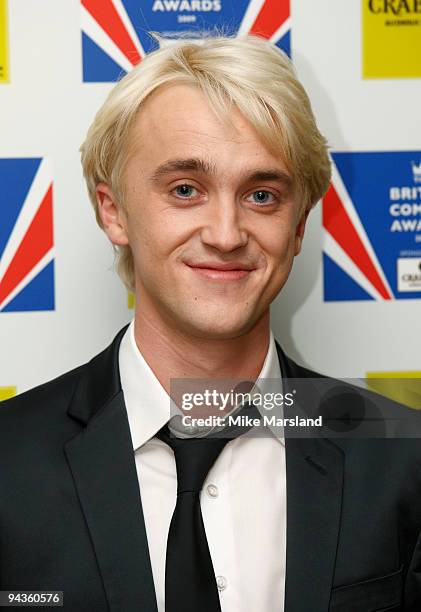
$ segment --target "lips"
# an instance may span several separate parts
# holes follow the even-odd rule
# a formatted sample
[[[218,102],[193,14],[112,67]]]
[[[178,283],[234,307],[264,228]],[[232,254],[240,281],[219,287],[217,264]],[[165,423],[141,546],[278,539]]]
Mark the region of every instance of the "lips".
[[[187,263],[188,266],[193,268],[208,269],[224,271],[228,271],[245,270],[249,271],[253,269],[249,264],[238,262],[202,262],[198,263]]]
[[[224,263],[218,262],[199,262],[201,263],[187,264],[195,273],[205,278],[215,280],[229,281],[239,280],[249,276],[250,272],[254,269],[247,264],[239,262],[228,262]]]

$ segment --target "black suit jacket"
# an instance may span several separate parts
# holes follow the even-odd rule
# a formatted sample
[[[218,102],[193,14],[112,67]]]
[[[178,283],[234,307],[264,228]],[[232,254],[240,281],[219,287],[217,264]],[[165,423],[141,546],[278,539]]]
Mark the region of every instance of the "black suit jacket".
[[[63,590],[65,611],[74,612],[156,612],[156,601],[134,456],[118,368],[118,348],[126,328],[122,328],[109,347],[86,364],[56,379],[0,404],[0,590]],[[416,439],[366,439],[290,438],[286,437],[287,507],[286,612],[363,612],[385,610],[421,610],[421,442]],[[309,378],[321,376],[299,366],[286,356],[276,344],[284,378]]]

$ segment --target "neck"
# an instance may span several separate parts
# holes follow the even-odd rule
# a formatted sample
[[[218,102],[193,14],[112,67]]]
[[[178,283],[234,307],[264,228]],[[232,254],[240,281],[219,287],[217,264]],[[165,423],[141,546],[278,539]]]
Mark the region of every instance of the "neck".
[[[140,308],[136,307],[134,332],[137,345],[144,358],[165,390],[170,394],[170,380],[177,378],[240,378],[254,381],[260,373],[269,347],[270,331],[269,323],[270,317],[269,310],[265,313],[253,328],[246,333],[237,337],[226,339],[195,337],[190,335],[182,330],[171,327],[158,317],[148,315]]]

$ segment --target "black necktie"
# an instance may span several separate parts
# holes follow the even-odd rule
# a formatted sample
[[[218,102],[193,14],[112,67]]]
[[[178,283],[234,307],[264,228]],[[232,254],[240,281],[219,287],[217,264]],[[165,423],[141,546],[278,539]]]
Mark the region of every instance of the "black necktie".
[[[168,534],[165,577],[165,612],[220,612],[220,602],[211,558],[202,517],[200,502],[200,492],[207,474],[226,444],[233,438],[245,432],[245,428],[230,428],[226,430],[229,437],[178,438],[171,435],[166,425],[156,435],[174,450],[178,482],[176,506],[172,518]],[[254,418],[259,414],[255,408],[251,406]],[[241,413],[244,414],[244,408],[249,405],[242,407]],[[250,414],[249,409],[245,414]]]

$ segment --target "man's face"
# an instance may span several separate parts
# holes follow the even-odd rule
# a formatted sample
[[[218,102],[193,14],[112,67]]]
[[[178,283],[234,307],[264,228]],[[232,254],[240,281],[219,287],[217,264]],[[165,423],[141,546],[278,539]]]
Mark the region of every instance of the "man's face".
[[[292,179],[283,163],[268,150],[251,124],[235,109],[232,113],[233,127],[228,127],[218,120],[203,94],[193,86],[172,83],[156,90],[144,103],[132,128],[130,139],[131,150],[124,174],[125,212],[115,202],[109,187],[99,185],[97,191],[105,230],[114,244],[129,244],[133,253],[135,269],[136,299],[140,313],[151,321],[157,318],[176,329],[195,337],[228,339],[247,333],[268,313],[269,306],[287,280],[294,256],[300,249],[305,220],[295,194]],[[219,266],[223,264],[236,268],[237,271],[204,270],[197,266]]]

